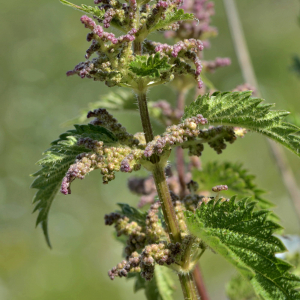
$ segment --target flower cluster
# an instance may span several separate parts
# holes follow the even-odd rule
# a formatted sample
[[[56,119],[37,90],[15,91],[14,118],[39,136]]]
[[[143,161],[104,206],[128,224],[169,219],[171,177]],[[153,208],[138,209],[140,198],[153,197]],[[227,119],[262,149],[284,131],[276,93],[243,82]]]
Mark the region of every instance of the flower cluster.
[[[139,225],[136,221],[132,221],[127,217],[118,213],[112,213],[108,215],[105,215],[105,225],[111,225],[115,224],[115,228],[118,236],[124,235],[128,237],[126,243],[125,252],[127,259],[136,251],[144,248],[146,244],[156,243],[164,236],[166,236],[166,232],[164,230],[159,224],[158,214],[159,202],[155,202],[157,203],[152,204],[148,211],[145,219],[145,223]]]
[[[126,128],[121,125],[106,109],[102,109],[100,108],[93,111],[88,112],[87,117],[88,118],[95,117],[95,119],[90,122],[90,124],[97,125],[104,127],[113,133],[117,138],[120,143],[125,144],[129,146],[135,146],[139,144],[139,140],[132,135],[127,132]]]
[[[161,155],[164,150],[168,149],[172,146],[180,145],[188,141],[195,140],[199,133],[200,132],[198,128],[198,124],[204,125],[207,123],[207,119],[203,118],[200,114],[195,117],[190,118],[186,119],[182,124],[176,125],[171,126],[166,129],[166,133],[162,136],[156,136],[153,141],[147,144],[144,154],[145,157],[149,157],[154,154]]]
[[[204,46],[207,47],[209,46],[207,39],[212,36],[215,36],[217,33],[217,29],[210,26],[211,18],[215,13],[214,7],[214,3],[208,0],[185,0],[180,8],[184,9],[185,12],[189,12],[194,14],[195,20],[191,22],[184,22],[180,24],[179,29],[175,31],[168,31],[164,34],[168,38],[173,38],[183,40],[181,39],[195,38],[200,39],[204,41]]]
[[[206,72],[208,72],[212,73],[216,71],[216,69],[220,68],[221,67],[225,67],[231,65],[231,60],[228,58],[223,58],[217,57],[215,60],[211,61],[203,61],[203,66]]]
[[[226,147],[225,141],[230,143],[231,145],[237,138],[235,134],[234,128],[230,127],[222,126],[218,126],[216,127],[210,127],[209,129],[205,129],[200,131],[198,137],[202,139],[208,143],[210,147],[214,149],[217,153],[217,154],[221,154],[222,152]]]
[[[150,280],[154,277],[155,264],[164,265],[169,265],[173,264],[176,260],[177,256],[181,254],[181,247],[179,243],[173,244],[172,243],[168,244],[165,242],[161,242],[157,244],[150,244],[146,246],[140,255],[138,252],[134,252],[129,256],[128,260],[124,260],[115,267],[108,271],[108,275],[112,280],[116,277],[127,277],[129,272],[140,272],[141,276],[146,280]]]
[[[187,184],[190,194],[186,195],[181,198],[171,191],[171,196],[174,207],[177,220],[178,220],[183,240],[182,243],[170,243],[166,242],[167,238],[167,234],[159,224],[159,219],[158,215],[160,204],[157,202],[152,204],[145,217],[145,221],[139,220],[139,224],[133,220],[131,223],[129,218],[119,213],[112,213],[105,216],[105,225],[115,225],[117,236],[124,235],[128,237],[125,248],[126,260],[124,260],[107,273],[112,280],[116,277],[127,277],[128,273],[139,272],[142,278],[149,281],[153,278],[156,264],[168,266],[176,263],[176,268],[180,267],[181,263],[184,263],[184,256],[186,248],[190,247],[191,242],[196,243],[200,241],[191,241],[186,225],[185,220],[184,211],[188,210],[193,212],[203,203],[207,203],[216,199],[212,197],[199,196],[196,192],[198,189],[198,183],[191,181]],[[220,185],[213,188],[212,190],[219,189],[217,191],[226,190],[227,186]],[[221,201],[227,201],[223,197]]]
[[[90,151],[81,153],[70,167],[65,176],[62,182],[61,191],[64,194],[71,194],[70,185],[75,178],[83,179],[85,175],[94,170],[99,169],[103,177],[103,183],[106,184],[115,178],[115,172],[121,171],[126,172],[138,171],[141,167],[140,161],[141,161],[143,155],[143,151],[137,147],[139,144],[139,139],[128,133],[124,127],[110,114],[104,109],[96,109],[98,110],[90,111],[87,115],[88,118],[94,117],[96,118],[89,123],[93,125],[104,127],[114,134],[118,141],[116,144],[112,145],[99,140],[88,137],[78,138],[77,143],[78,146],[82,146]]]
[[[200,74],[202,70],[202,65],[198,55],[203,49],[203,44],[200,40],[192,39],[185,39],[184,41],[180,41],[173,46],[166,44],[159,43],[147,40],[144,43],[145,50],[149,52],[150,54],[159,52],[163,57],[166,56],[169,58],[168,63],[173,65],[172,73],[176,75],[189,74],[195,78],[198,83],[198,87],[201,88],[203,83],[200,77]],[[194,70],[189,63],[191,61],[196,66]]]
[[[87,34],[87,42],[93,41],[91,45],[86,52],[85,58],[89,59],[93,53],[97,53],[97,57],[80,63],[72,70],[67,72],[67,76],[77,74],[82,78],[92,78],[96,80],[104,81],[109,86],[121,85],[122,83],[126,84],[126,74],[122,71],[127,63],[133,60],[132,49],[131,51],[132,42],[135,38],[134,33],[136,33],[135,29],[128,30],[128,33],[117,38],[113,33],[105,32],[101,25],[97,25],[95,21],[87,16],[82,16],[81,21],[85,26],[87,28],[93,31]],[[112,10],[107,10],[105,16],[103,23],[105,28],[109,27],[110,21],[112,20],[112,16],[121,16],[122,9],[116,9],[113,14]]]
[[[213,192],[219,192],[224,190],[228,190],[228,186],[226,185],[216,185],[218,186],[214,186],[212,189]]]
[[[183,111],[177,108],[173,108],[170,103],[164,100],[159,100],[161,101],[154,102],[150,102],[149,105],[149,114],[162,122],[164,125],[169,126],[179,123],[180,120],[183,114]]]

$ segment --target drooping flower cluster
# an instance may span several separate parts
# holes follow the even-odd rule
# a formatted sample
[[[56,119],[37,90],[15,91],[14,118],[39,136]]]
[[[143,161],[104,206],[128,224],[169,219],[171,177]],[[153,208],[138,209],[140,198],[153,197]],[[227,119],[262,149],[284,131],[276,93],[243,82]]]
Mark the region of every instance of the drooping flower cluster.
[[[106,109],[102,109],[100,108],[93,111],[88,112],[87,117],[88,118],[92,118],[92,117],[96,118],[89,123],[91,124],[101,126],[107,129],[113,133],[116,137],[120,143],[130,146],[136,146],[139,144],[139,140],[133,135],[128,133],[125,127],[123,127]]]
[[[149,281],[154,277],[155,264],[164,265],[170,265],[175,263],[176,259],[181,253],[180,243],[172,244],[173,243],[168,244],[165,242],[161,242],[157,244],[150,244],[145,247],[141,254],[137,252],[133,252],[128,259],[129,260],[124,260],[115,267],[108,271],[108,275],[112,280],[116,277],[127,277],[129,272],[140,272],[141,277],[148,281]]]
[[[154,154],[161,155],[165,149],[166,150],[172,146],[179,145],[190,140],[194,140],[199,134],[198,124],[204,125],[207,123],[207,119],[203,118],[200,114],[195,117],[190,118],[185,120],[184,123],[180,123],[179,125],[175,125],[171,126],[166,129],[166,133],[162,136],[156,136],[152,142],[148,143],[144,152],[144,157],[149,157]]]
[[[126,82],[125,73],[121,71],[124,69],[125,65],[133,59],[131,47],[132,47],[132,42],[135,38],[133,34],[137,31],[134,29],[128,30],[128,33],[117,38],[113,33],[105,32],[101,25],[96,25],[96,22],[87,16],[82,16],[81,21],[85,26],[87,28],[93,31],[87,34],[87,42],[93,41],[91,45],[86,52],[85,58],[88,59],[95,53],[97,53],[97,57],[78,64],[72,71],[67,72],[67,76],[77,74],[82,78],[92,78],[95,80],[105,81],[108,86],[112,86],[119,85]],[[108,21],[104,25],[105,28],[109,23]]]
[[[115,228],[118,236],[124,235],[128,237],[126,244],[125,251],[126,257],[129,258],[132,253],[136,251],[144,248],[146,244],[157,243],[162,237],[168,235],[159,224],[158,221],[158,209],[160,205],[159,202],[152,204],[145,218],[145,220],[142,224],[135,221],[132,221],[127,217],[118,213],[113,213],[105,216],[105,225],[111,225],[115,224]]]
[[[193,244],[197,244],[201,248],[206,247],[200,240],[191,238],[187,229],[185,221],[184,211],[188,210],[194,212],[201,204],[216,200],[212,197],[199,196],[196,192],[198,189],[198,184],[192,180],[187,185],[191,193],[181,198],[171,191],[171,196],[175,211],[176,217],[178,221],[182,236],[182,243],[167,243],[168,235],[161,226],[158,215],[160,206],[159,202],[153,203],[144,219],[145,221],[139,219],[139,224],[134,221],[130,222],[129,218],[119,213],[114,213],[105,216],[105,225],[111,225],[115,224],[116,231],[118,236],[123,235],[127,236],[127,240],[125,249],[126,259],[108,271],[108,275],[112,280],[116,277],[127,277],[129,273],[140,273],[141,277],[148,281],[153,278],[156,264],[163,266],[170,266],[176,269],[180,269],[180,266],[186,263],[185,251]],[[189,256],[193,260],[190,250],[188,250]],[[223,197],[220,201],[227,201]]]
[[[115,172],[121,171],[126,172],[138,171],[141,167],[140,161],[143,155],[143,150],[138,148],[139,140],[127,132],[125,128],[111,115],[104,109],[97,109],[88,113],[87,118],[96,117],[90,124],[103,127],[109,130],[117,138],[117,142],[112,145],[110,143],[106,144],[105,141],[98,141],[96,135],[95,138],[85,137],[78,138],[77,143],[78,146],[82,146],[89,151],[84,152],[77,156],[76,161],[71,165],[62,182],[61,191],[64,194],[71,194],[70,186],[72,181],[77,178],[82,179],[90,172],[98,168],[103,176],[103,184],[107,183],[115,178]]]
[[[200,77],[200,74],[202,70],[202,65],[198,55],[203,49],[203,44],[200,40],[194,39],[185,39],[184,41],[180,41],[173,46],[147,40],[144,42],[144,46],[147,52],[152,53],[160,53],[163,57],[167,56],[169,60],[168,61],[169,64],[173,65],[172,72],[175,75],[189,74],[193,76],[198,83],[198,87],[201,88],[203,83]],[[193,69],[189,63],[190,62],[194,63],[196,69]]]

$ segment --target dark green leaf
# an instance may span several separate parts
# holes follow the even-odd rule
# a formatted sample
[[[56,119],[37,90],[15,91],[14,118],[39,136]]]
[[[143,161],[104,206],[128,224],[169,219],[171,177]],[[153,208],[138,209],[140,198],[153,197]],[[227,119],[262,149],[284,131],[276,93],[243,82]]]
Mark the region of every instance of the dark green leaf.
[[[282,144],[299,156],[300,154],[300,137],[298,134],[300,128],[289,123],[283,122],[283,119],[290,113],[286,111],[280,111],[270,110],[273,105],[267,104],[261,104],[262,99],[254,98],[250,98],[252,91],[247,91],[245,92],[224,92],[226,93],[215,92],[212,96],[208,95],[201,96],[189,106],[185,108],[183,119],[200,114],[207,118],[210,125],[216,125],[214,124],[229,126],[241,127],[258,132]]]
[[[146,212],[143,212],[135,208],[123,203],[117,203],[120,207],[121,209],[121,213],[130,219],[130,221],[134,221],[138,223],[139,225],[144,226],[145,226],[145,222],[147,214]]]
[[[117,141],[114,135],[106,129],[100,126],[95,126],[90,124],[88,125],[75,125],[75,130],[70,130],[60,136],[60,138],[51,143],[51,147],[44,153],[46,156],[36,163],[41,166],[41,169],[32,175],[35,179],[30,188],[38,189],[38,190],[34,197],[33,201],[36,205],[34,211],[39,211],[38,217],[36,223],[37,224],[41,224],[48,246],[51,247],[48,231],[48,216],[51,205],[60,187],[62,180],[69,168],[74,162],[76,158],[79,154],[91,151],[81,146],[77,146],[77,139],[83,137],[88,137],[110,143]]]
[[[265,300],[293,300],[300,299],[300,293],[295,289],[300,283],[300,278],[289,273],[291,265],[275,257],[275,254],[286,250],[284,246],[280,240],[273,236],[274,231],[281,227],[268,219],[269,211],[264,210],[258,211],[254,211],[255,202],[247,202],[246,198],[236,203],[233,196],[230,201],[221,202],[220,200],[215,203],[212,199],[208,204],[202,203],[195,213],[187,211],[185,213],[188,227],[191,233],[204,241],[208,246],[221,255],[236,267],[240,273],[250,281],[256,293]]]

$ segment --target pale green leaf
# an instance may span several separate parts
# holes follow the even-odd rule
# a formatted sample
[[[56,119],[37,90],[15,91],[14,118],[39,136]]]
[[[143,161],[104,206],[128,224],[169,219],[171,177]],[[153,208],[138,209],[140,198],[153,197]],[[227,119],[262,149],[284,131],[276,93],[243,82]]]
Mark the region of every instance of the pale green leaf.
[[[82,4],[81,6],[76,5],[68,1],[64,0],[60,0],[61,3],[65,5],[80,11],[89,14],[91,14],[98,17],[99,18],[103,18],[104,14],[105,14],[105,10],[103,8],[102,10],[97,7],[93,7]]]
[[[300,137],[298,134],[300,128],[289,123],[283,122],[284,118],[290,113],[286,111],[272,110],[270,109],[274,106],[270,104],[262,104],[263,99],[255,98],[250,98],[252,91],[248,91],[244,92],[227,92],[223,93],[217,92],[211,96],[207,94],[199,97],[191,104],[185,108],[183,119],[194,116],[201,113],[208,121],[209,125],[222,125],[227,126],[242,127],[262,134],[282,144],[299,156],[300,154]]]
[[[168,58],[167,56],[161,57],[159,52],[154,55],[146,56],[142,56],[136,55],[135,60],[130,63],[130,70],[138,76],[143,77],[147,76],[152,77],[160,77],[161,72],[169,70],[172,66],[168,64]]]
[[[155,30],[165,29],[176,22],[187,21],[191,21],[195,19],[194,15],[191,13],[185,13],[183,9],[176,9],[175,7],[174,11],[168,12],[166,13],[166,17],[163,19],[159,19],[159,21],[152,27],[151,28],[151,32]]]
[[[195,213],[187,211],[185,213],[188,227],[191,233],[204,241],[208,246],[221,255],[228,261],[235,266],[242,275],[250,281],[256,293],[265,300],[293,300],[300,299],[300,294],[295,288],[299,286],[300,282],[300,278],[289,273],[291,265],[275,257],[275,254],[286,250],[284,246],[280,240],[273,236],[273,232],[281,227],[268,219],[269,211],[264,210],[258,211],[254,211],[255,202],[247,202],[247,198],[235,203],[235,196],[229,201],[224,202],[211,200],[208,204],[202,203]]]

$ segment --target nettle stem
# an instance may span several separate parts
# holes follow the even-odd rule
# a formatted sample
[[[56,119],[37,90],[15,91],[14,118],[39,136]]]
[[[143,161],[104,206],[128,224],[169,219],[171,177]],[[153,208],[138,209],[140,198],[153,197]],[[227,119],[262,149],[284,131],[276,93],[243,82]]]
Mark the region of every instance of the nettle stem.
[[[192,273],[186,273],[182,274],[178,274],[184,296],[184,298],[185,300],[189,300],[200,299],[200,297],[198,296],[194,280]]]
[[[168,185],[166,179],[164,167],[159,161],[158,157],[151,161],[153,163],[153,167],[152,171],[157,191],[160,201],[165,221],[170,238],[170,241],[174,243],[181,242],[181,236],[178,222],[175,213]],[[146,94],[146,90],[142,89],[137,92],[137,96],[139,107],[142,124],[145,135],[146,141],[147,143],[153,140],[154,138],[147,105]],[[185,300],[199,300],[192,273],[180,273],[179,278],[183,292]]]

